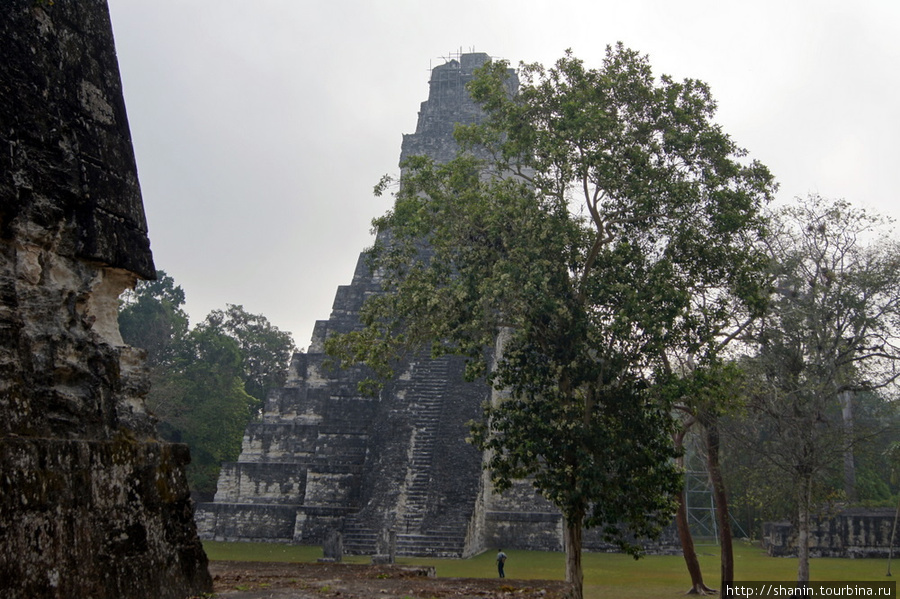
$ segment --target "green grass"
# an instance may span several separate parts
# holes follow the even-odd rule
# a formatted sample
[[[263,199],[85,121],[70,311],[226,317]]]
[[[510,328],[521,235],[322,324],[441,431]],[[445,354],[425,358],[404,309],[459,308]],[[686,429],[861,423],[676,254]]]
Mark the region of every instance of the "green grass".
[[[583,557],[585,576],[585,594],[587,599],[615,598],[674,599],[682,595],[690,584],[682,556],[648,556],[638,560],[622,554],[585,553]],[[321,547],[274,544],[205,542],[204,546],[210,560],[274,561],[313,562],[322,556]],[[796,576],[797,559],[768,557],[761,549],[746,543],[735,543],[735,579],[742,580],[792,581]],[[814,581],[832,580],[841,581],[886,581],[886,563],[885,559],[856,559],[816,558],[811,561],[811,576]],[[506,574],[511,579],[563,579],[565,566],[563,553],[507,550]],[[493,552],[487,552],[469,559],[398,558],[398,563],[413,565],[434,565],[439,577],[495,577],[496,571]],[[718,587],[720,561],[718,547],[714,545],[698,545],[697,549],[706,582],[709,586]],[[344,561],[350,563],[370,563],[367,556],[347,556]],[[900,571],[900,562],[895,567]]]

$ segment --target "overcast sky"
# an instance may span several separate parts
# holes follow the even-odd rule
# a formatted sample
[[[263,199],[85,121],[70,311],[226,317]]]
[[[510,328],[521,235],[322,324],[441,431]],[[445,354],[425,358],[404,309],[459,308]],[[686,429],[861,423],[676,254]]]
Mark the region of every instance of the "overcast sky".
[[[468,0],[442,3],[416,0],[109,0],[124,90],[155,262],[184,288],[192,324],[229,302],[264,316],[306,348],[315,320],[328,318],[337,285],[349,283],[360,251],[371,244],[370,221],[389,207],[389,199],[374,199],[371,189],[383,173],[397,173],[402,133],[414,133],[419,104],[426,99],[429,70],[457,52],[477,51],[513,61],[552,63],[569,48],[590,67],[600,66],[606,45],[619,41],[649,56],[655,73],[706,80],[719,104],[718,122],[750,155],[768,165],[780,183],[779,202],[816,192],[900,218],[900,32],[900,4],[897,0],[615,1]]]

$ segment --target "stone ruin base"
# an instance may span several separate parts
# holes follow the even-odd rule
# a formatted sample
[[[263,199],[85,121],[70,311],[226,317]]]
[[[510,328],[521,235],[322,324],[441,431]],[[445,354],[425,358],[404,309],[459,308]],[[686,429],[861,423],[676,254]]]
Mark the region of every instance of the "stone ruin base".
[[[866,509],[860,508],[849,508],[831,517],[812,518],[810,536],[810,557],[874,558],[887,558],[890,551],[891,532],[896,511],[891,508]],[[790,522],[768,522],[763,525],[763,545],[769,556],[784,557],[797,555],[797,531]],[[900,539],[894,539],[893,555],[900,556]]]
[[[8,599],[43,597],[146,597],[150,591],[158,599],[181,599],[188,593],[199,595],[211,588],[206,556],[195,534],[189,493],[182,470],[189,460],[187,446],[134,441],[124,436],[108,441],[66,440],[6,436],[0,440],[0,537],[5,539],[0,559],[0,579],[15,583],[5,586],[4,597]]]

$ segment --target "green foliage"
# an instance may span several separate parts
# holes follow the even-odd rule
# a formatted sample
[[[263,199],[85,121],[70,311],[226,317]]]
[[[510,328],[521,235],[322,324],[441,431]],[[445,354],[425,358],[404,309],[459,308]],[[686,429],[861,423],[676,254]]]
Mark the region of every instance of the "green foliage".
[[[798,581],[809,579],[809,517],[859,498],[869,502],[882,500],[889,491],[877,475],[877,460],[864,449],[896,436],[897,422],[884,408],[884,394],[874,392],[891,387],[900,373],[896,366],[900,357],[896,341],[900,332],[900,244],[883,234],[886,221],[840,201],[828,201],[813,195],[779,211],[776,230],[767,240],[773,269],[774,293],[769,311],[755,324],[749,337],[756,345],[755,356],[745,361],[749,376],[747,415],[732,432],[736,438],[743,438],[739,451],[757,454],[756,476],[773,500],[765,506],[792,510],[798,529]]]
[[[866,505],[890,505],[892,497],[889,485],[880,472],[874,471],[868,468],[860,468],[857,472],[857,486],[860,502]]]
[[[892,462],[891,450],[900,434],[900,403],[890,400],[888,395],[883,392],[861,392],[856,395],[855,414],[855,425],[857,433],[861,438],[853,447],[855,460],[857,467],[857,488],[859,501],[864,505],[897,505],[892,496],[900,489],[900,481],[892,481],[892,470],[897,467]]]
[[[180,349],[179,342],[187,335],[188,325],[188,317],[183,308],[185,297],[183,289],[175,283],[174,279],[160,269],[156,281],[140,281],[134,291],[129,290],[123,294],[119,312],[119,326],[123,339],[130,345],[147,350],[148,363],[151,367],[160,366],[172,366]]]
[[[248,314],[241,305],[228,304],[225,310],[213,310],[199,327],[220,331],[237,342],[240,351],[242,375],[248,393],[263,400],[267,395],[269,390],[282,387],[286,379],[286,366],[296,349],[290,334],[275,327],[262,315]]]
[[[178,433],[181,441],[188,444],[192,451],[192,462],[188,471],[192,490],[210,493],[215,490],[219,467],[222,462],[235,460],[239,454],[244,430],[260,409],[260,401],[246,392],[242,378],[242,357],[237,341],[217,331],[198,327],[191,331],[186,340],[181,368],[171,374],[180,392],[179,409],[170,415],[167,421]]]
[[[668,394],[656,390],[652,373],[665,373],[668,352],[697,356],[700,363],[717,364],[717,345],[739,308],[746,314],[758,314],[765,306],[764,256],[756,244],[766,227],[759,211],[775,187],[764,166],[743,161],[744,153],[711,120],[716,107],[705,84],[692,80],[653,79],[647,58],[621,46],[609,48],[602,68],[590,71],[569,53],[548,70],[539,65],[523,65],[519,92],[511,95],[506,62],[486,64],[469,88],[487,113],[481,124],[457,128],[457,138],[467,151],[445,165],[417,156],[407,161],[393,210],[374,222],[380,236],[371,255],[373,267],[384,273],[385,293],[368,300],[363,311],[364,331],[329,340],[327,351],[347,361],[365,361],[383,376],[390,372],[391,360],[413,346],[430,346],[433,355],[451,352],[469,357],[471,377],[485,375],[502,398],[486,409],[484,422],[474,425],[473,442],[492,451],[491,474],[499,488],[524,475],[565,513],[568,527],[601,526],[608,536],[634,552],[622,532],[652,535],[670,520],[678,476],[673,464]],[[375,192],[388,188],[384,179]]]
[[[900,371],[896,368],[900,355],[895,343],[900,331],[900,243],[879,235],[887,222],[841,201],[829,202],[815,195],[781,211],[779,215],[780,230],[768,240],[773,261],[776,290],[771,309],[753,332],[759,349],[750,365],[757,375],[750,394],[760,433],[770,449],[763,454],[789,478],[816,476],[831,469],[849,447],[854,450],[896,426],[896,410],[885,411],[884,395],[870,393],[893,384]],[[846,413],[842,421],[840,396],[851,396],[856,412],[849,432]]]
[[[163,271],[159,271],[157,281],[140,281],[134,291],[124,294],[119,315],[120,329],[126,343],[147,350],[151,382],[151,389],[146,400],[149,408],[159,420],[158,430],[166,440],[187,443],[191,450],[192,461],[188,468],[188,481],[193,491],[208,496],[215,492],[220,463],[238,458],[245,427],[258,414],[268,389],[282,384],[286,375],[286,365],[294,348],[290,335],[270,325],[264,316],[246,313],[241,306],[228,305],[226,311],[214,311],[198,326],[189,330],[187,316],[182,308],[185,300],[184,291]]]

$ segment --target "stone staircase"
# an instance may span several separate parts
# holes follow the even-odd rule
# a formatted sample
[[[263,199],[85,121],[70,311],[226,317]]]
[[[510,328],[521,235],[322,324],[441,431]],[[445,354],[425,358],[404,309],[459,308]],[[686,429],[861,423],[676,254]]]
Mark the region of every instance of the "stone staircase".
[[[465,531],[454,525],[430,527],[426,533],[397,531],[396,540],[396,555],[410,557],[424,557],[457,558],[462,556],[465,543]],[[343,543],[344,553],[352,555],[375,555],[378,551],[378,533],[360,522],[351,516],[346,519],[344,524]]]
[[[404,556],[459,557],[463,555],[470,510],[464,514],[447,512],[445,502],[438,489],[437,478],[449,475],[436,469],[436,450],[447,443],[448,432],[442,427],[452,406],[448,405],[447,384],[453,358],[446,357],[437,360],[423,359],[416,363],[408,383],[404,390],[404,401],[412,419],[408,423],[410,433],[406,445],[405,476],[400,483],[393,514],[384,521],[396,532],[396,555]],[[343,546],[346,554],[374,554],[379,550],[380,524],[370,521],[365,512],[344,519]]]
[[[436,441],[443,411],[445,384],[449,368],[449,362],[446,358],[437,360],[424,360],[416,365],[414,378],[406,394],[415,415],[412,425],[414,430],[411,435],[406,480],[401,494],[404,499],[398,509],[396,519],[398,532],[411,533],[422,533],[422,527],[429,505],[429,499],[434,472],[433,466]]]
[[[401,533],[397,535],[397,556],[408,556],[450,558],[457,558],[462,556],[465,543],[465,530],[460,530],[459,526],[445,525],[446,526],[430,527],[426,533]]]
[[[376,531],[360,522],[355,516],[350,516],[345,519],[343,529],[343,550],[345,554],[356,555],[372,555],[376,553],[377,539],[378,536]]]

